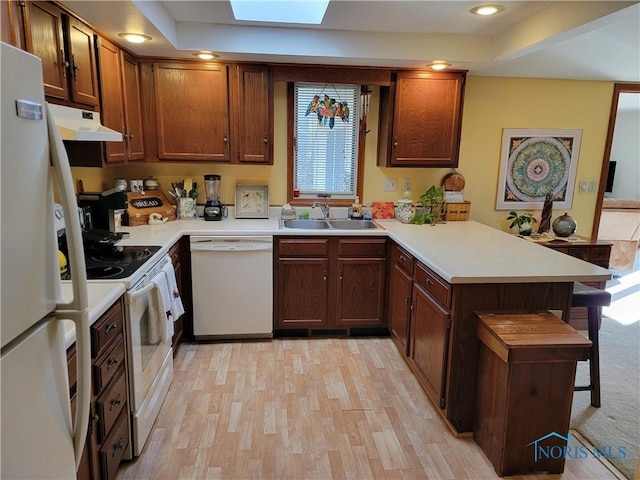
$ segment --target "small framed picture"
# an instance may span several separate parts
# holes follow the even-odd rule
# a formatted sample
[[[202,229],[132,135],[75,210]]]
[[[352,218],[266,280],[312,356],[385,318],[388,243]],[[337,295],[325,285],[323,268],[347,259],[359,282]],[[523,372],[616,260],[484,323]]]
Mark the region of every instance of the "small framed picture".
[[[269,202],[268,185],[258,185],[236,184],[235,207],[235,218],[269,218]]]

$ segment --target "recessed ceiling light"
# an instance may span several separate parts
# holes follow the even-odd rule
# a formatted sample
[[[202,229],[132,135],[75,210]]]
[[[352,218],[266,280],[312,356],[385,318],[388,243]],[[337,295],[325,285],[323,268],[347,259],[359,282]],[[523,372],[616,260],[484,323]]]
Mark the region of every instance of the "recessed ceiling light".
[[[471,13],[476,15],[487,16],[495,14],[504,11],[505,7],[501,5],[482,5],[472,8],[470,11]]]
[[[230,0],[231,5],[234,17],[237,20],[261,22],[286,23],[313,24],[320,24],[326,12],[330,0],[291,0],[287,1],[277,0]]]
[[[152,40],[152,37],[146,35],[134,33],[119,33],[118,36],[126,40],[131,43],[143,43]]]
[[[426,65],[427,67],[438,71],[443,70],[449,67],[451,67],[451,64],[443,61],[435,61],[430,64]]]
[[[220,56],[211,52],[203,51],[197,53],[193,53],[193,55],[201,59],[206,60],[211,60]]]

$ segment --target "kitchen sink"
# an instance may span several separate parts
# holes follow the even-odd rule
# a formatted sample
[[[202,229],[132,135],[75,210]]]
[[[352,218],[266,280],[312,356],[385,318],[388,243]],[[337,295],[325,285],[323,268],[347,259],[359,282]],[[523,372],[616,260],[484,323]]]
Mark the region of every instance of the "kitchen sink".
[[[310,230],[333,229],[355,230],[372,229],[382,229],[372,221],[368,220],[351,220],[347,219],[335,220],[311,219],[296,219],[294,220],[280,220],[281,228],[306,229]]]
[[[330,220],[329,222],[332,227],[338,229],[360,230],[361,229],[377,229],[379,228],[377,224],[370,220]]]
[[[281,221],[284,228],[288,228],[305,229],[326,229],[330,228],[329,224],[324,220],[313,220],[298,219],[294,220],[287,220]]]

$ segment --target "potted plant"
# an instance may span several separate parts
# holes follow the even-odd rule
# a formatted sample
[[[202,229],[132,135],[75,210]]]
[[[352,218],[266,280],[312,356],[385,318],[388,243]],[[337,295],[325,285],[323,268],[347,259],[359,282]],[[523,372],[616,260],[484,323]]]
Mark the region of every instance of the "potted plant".
[[[527,236],[531,235],[533,227],[537,222],[537,219],[531,214],[527,213],[519,214],[515,211],[511,211],[508,216],[506,220],[512,220],[510,227],[511,228],[517,227],[520,235]]]
[[[441,222],[444,214],[444,186],[441,187],[431,186],[428,190],[419,197],[418,202],[422,207],[421,212],[416,213],[416,214],[410,222],[414,224],[428,224],[435,225],[436,223]]]

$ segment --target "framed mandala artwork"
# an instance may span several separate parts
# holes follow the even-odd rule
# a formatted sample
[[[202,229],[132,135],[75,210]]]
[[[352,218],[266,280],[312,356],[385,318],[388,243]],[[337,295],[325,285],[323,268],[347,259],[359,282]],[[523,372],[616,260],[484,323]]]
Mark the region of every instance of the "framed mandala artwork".
[[[552,192],[554,200],[553,207],[559,209],[570,209],[572,204],[582,131],[578,129],[503,129],[498,191],[496,209],[501,210],[534,209],[542,208],[547,193]]]

